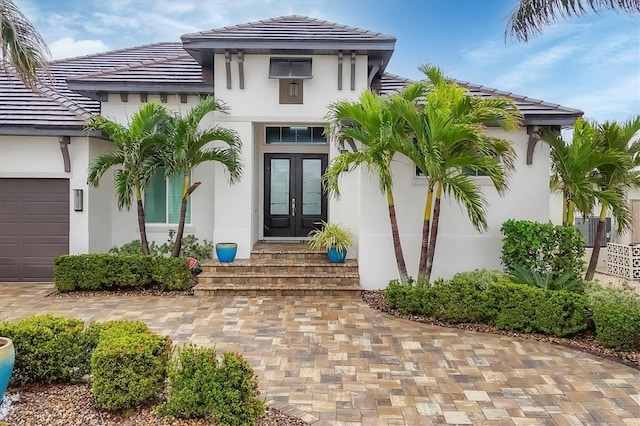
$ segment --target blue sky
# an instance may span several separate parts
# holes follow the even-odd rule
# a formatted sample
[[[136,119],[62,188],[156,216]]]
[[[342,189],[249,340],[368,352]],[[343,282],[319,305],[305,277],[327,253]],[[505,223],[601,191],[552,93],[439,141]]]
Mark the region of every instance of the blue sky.
[[[178,41],[181,34],[286,15],[297,14],[397,36],[396,50],[386,71],[414,79],[420,79],[419,65],[428,63],[439,66],[448,75],[454,78],[583,110],[586,117],[598,120],[624,120],[640,112],[640,17],[609,12],[562,20],[551,26],[527,44],[503,40],[507,17],[516,4],[514,0],[227,0],[14,0],[40,31],[49,45],[55,59],[163,41]]]

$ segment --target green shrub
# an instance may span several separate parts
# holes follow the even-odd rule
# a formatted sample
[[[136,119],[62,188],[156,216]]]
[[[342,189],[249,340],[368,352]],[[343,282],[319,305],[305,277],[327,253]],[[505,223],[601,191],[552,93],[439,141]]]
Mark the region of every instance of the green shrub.
[[[140,321],[122,320],[111,320],[113,321],[99,322],[93,322],[86,328],[85,332],[86,340],[92,352],[93,351],[101,339],[120,336],[128,334],[149,333],[151,332],[146,324]]]
[[[453,276],[452,281],[459,283],[470,283],[475,285],[484,290],[490,283],[504,280],[508,278],[507,274],[499,270],[476,269],[472,271],[467,271],[458,273]]]
[[[193,276],[189,268],[189,261],[185,258],[176,258],[154,257],[153,276],[153,282],[159,283],[162,289],[171,291],[186,290],[193,286]]]
[[[12,385],[21,386],[29,384],[68,383],[78,380],[89,372],[91,348],[84,336],[84,323],[77,319],[69,319],[47,315],[40,315],[24,319],[17,323],[4,322],[0,324],[0,336],[7,337],[13,341],[16,353],[14,369],[11,379]]]
[[[487,318],[484,306],[484,299],[483,292],[487,284],[477,281],[473,275],[459,275],[448,281],[436,281],[428,291],[425,298],[424,307],[424,313],[439,320],[454,324],[457,323],[470,323],[485,322]],[[489,280],[493,278],[485,277]]]
[[[155,256],[127,255],[99,254],[85,254],[81,255],[65,255],[56,257],[54,263],[54,279],[56,287],[61,293],[76,290],[100,290],[148,287],[155,283],[164,289],[173,290],[185,290],[192,286],[193,280],[188,267],[188,260],[181,258],[170,258]]]
[[[201,242],[193,235],[183,236],[180,257],[192,257],[200,261],[211,260],[213,253],[213,243],[205,239]],[[169,230],[169,236],[167,241],[159,246],[153,241],[149,244],[150,254],[158,256],[168,256],[171,254],[175,239],[176,230]],[[127,255],[141,255],[142,253],[140,240],[135,240],[120,246],[112,247],[108,252],[112,254]]]
[[[419,284],[412,280],[405,284],[402,283],[397,280],[392,280],[384,292],[384,296],[390,308],[406,314],[424,314],[426,300],[429,289],[428,282]]]
[[[225,351],[221,363],[217,358],[215,349],[186,346],[178,351],[178,355],[169,366],[169,383],[167,403],[160,408],[160,412],[179,418],[193,418],[213,416],[217,425],[255,425],[264,412],[264,405],[258,397],[257,381],[253,369],[237,354]]]
[[[592,313],[598,342],[604,346],[623,351],[633,351],[640,350],[640,301],[636,295],[628,292],[609,288],[604,288],[597,286],[592,286],[587,291],[587,300]]]
[[[528,270],[543,274],[550,274],[554,280],[565,272],[570,273],[572,279],[580,279],[585,267],[584,257],[585,249],[584,238],[578,229],[572,226],[555,226],[550,223],[546,224],[521,220],[508,220],[502,226],[503,235],[502,262],[507,272],[513,272],[515,265],[520,265]]]
[[[506,282],[497,282],[489,285],[484,294],[485,298],[485,309],[490,323],[501,329],[528,332],[537,332],[557,336],[567,336],[586,329],[588,325],[588,320],[586,304],[584,299],[581,295],[565,291],[547,290],[526,285]]]
[[[100,337],[91,359],[91,370],[93,375],[92,390],[97,407],[109,410],[120,411],[131,410],[155,398],[163,389],[166,376],[166,365],[170,355],[170,338],[146,332],[124,332],[116,327],[107,332],[99,332]]]

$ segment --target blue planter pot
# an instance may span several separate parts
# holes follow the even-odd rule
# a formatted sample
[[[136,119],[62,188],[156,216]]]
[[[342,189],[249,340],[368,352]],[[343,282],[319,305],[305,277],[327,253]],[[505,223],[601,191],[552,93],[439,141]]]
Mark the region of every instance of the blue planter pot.
[[[342,263],[344,262],[346,257],[347,251],[339,251],[334,247],[332,247],[327,250],[328,257],[330,262],[333,263]]]
[[[237,251],[237,243],[217,243],[215,247],[217,259],[221,262],[233,262],[235,258]]]
[[[15,352],[13,342],[7,338],[0,337],[0,403],[2,400],[5,392],[8,386],[15,360]]]

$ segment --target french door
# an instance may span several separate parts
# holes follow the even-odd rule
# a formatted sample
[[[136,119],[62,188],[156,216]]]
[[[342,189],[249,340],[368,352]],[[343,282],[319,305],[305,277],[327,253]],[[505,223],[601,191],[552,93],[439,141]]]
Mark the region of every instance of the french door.
[[[327,219],[327,198],[322,189],[322,176],[327,166],[327,154],[265,154],[264,159],[265,163],[264,226],[264,237],[306,237],[311,230],[317,227],[319,222]]]

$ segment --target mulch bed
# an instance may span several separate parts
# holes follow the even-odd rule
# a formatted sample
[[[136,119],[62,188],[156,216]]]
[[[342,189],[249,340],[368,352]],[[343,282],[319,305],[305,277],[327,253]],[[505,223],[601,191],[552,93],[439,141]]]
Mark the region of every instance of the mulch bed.
[[[489,333],[556,344],[569,348],[581,351],[621,363],[636,369],[640,370],[640,352],[624,352],[604,347],[597,342],[594,333],[581,333],[570,338],[555,337],[534,333],[523,333],[501,330],[495,327],[484,324],[451,324],[425,316],[404,314],[391,309],[384,298],[384,290],[362,290],[362,299],[372,308],[396,317],[423,323],[478,332]]]

